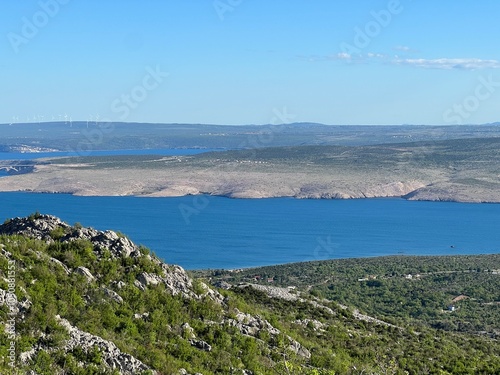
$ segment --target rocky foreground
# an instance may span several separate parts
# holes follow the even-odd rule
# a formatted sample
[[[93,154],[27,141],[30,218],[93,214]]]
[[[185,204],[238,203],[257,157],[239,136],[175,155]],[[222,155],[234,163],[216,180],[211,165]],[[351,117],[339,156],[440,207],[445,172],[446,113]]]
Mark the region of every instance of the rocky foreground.
[[[143,264],[147,261],[157,267],[155,272],[136,271],[136,276],[131,285],[140,293],[146,293],[148,289],[161,287],[165,292],[175,296],[179,296],[185,301],[194,301],[208,300],[220,308],[227,309],[227,300],[216,290],[203,283],[195,283],[180,266],[167,265],[155,257],[143,251],[127,238],[112,231],[99,231],[92,228],[85,228],[78,225],[72,226],[53,216],[36,214],[26,218],[14,218],[0,225],[0,236],[21,236],[43,242],[49,245],[75,243],[85,241],[92,245],[94,260],[98,262],[117,260],[131,264]],[[146,373],[161,374],[132,355],[121,350],[111,341],[80,329],[67,319],[57,314],[52,317],[58,326],[67,333],[67,339],[54,346],[44,332],[33,332],[32,345],[18,353],[17,366],[29,368],[33,366],[41,352],[52,354],[67,355],[79,350],[88,355],[97,350],[102,364],[102,371],[113,370],[120,374],[129,375]],[[233,327],[238,332],[245,336],[257,339],[265,334],[271,337],[283,336],[288,350],[298,356],[307,359],[311,357],[309,350],[288,335],[284,335],[268,321],[260,316],[246,313],[234,308],[232,313],[224,316],[218,321],[210,321],[210,325]],[[126,281],[116,279],[103,283],[105,275],[92,273],[91,267],[79,266],[74,268],[44,252],[28,249],[39,261],[57,269],[65,274],[100,290],[105,303],[123,305],[127,302],[120,295],[127,286]],[[34,302],[28,289],[21,287],[14,301],[8,290],[0,288],[0,306],[8,306],[12,314],[18,317],[18,324],[22,324],[30,313]],[[198,338],[195,331],[187,321],[177,328],[180,336],[190,345],[198,350],[208,352],[212,351],[212,345]],[[2,243],[0,259],[14,261],[15,256]],[[18,261],[17,275],[28,272],[28,265]],[[134,319],[148,320],[151,312],[135,313]],[[240,374],[253,374],[250,370],[241,369]],[[187,370],[180,368],[178,374],[188,374]],[[164,329],[176,331],[173,327],[166,325]],[[33,279],[30,284],[35,285],[40,281]],[[53,374],[64,374],[63,368]],[[36,371],[26,372],[35,375]],[[329,307],[330,314],[335,314]],[[15,237],[9,241],[17,241]],[[89,300],[86,305],[93,304]]]
[[[56,217],[38,214],[6,220],[0,227],[0,359],[0,374],[59,375],[137,375],[212,375],[217,374],[258,375],[284,374],[307,375],[414,373],[470,373],[462,371],[472,362],[476,374],[498,374],[500,360],[498,343],[489,339],[445,332],[395,319],[388,321],[369,316],[352,307],[341,305],[294,286],[282,287],[259,283],[256,276],[242,283],[226,278],[194,279],[179,266],[167,264],[120,233],[67,224]]]

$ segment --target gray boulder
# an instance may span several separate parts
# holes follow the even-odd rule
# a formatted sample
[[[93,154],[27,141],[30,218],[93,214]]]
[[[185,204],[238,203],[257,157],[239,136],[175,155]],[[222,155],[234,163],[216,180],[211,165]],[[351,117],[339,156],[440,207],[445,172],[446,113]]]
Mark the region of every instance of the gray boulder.
[[[121,304],[124,302],[122,297],[119,294],[112,290],[104,287],[102,288],[106,296],[118,303]]]
[[[210,345],[206,342],[202,340],[198,340],[193,339],[189,340],[189,341],[191,345],[201,350],[210,352],[212,349],[211,345]]]
[[[119,350],[114,343],[103,339],[102,338],[80,330],[72,325],[66,320],[56,316],[56,318],[59,322],[70,334],[70,339],[65,343],[64,350],[68,352],[78,347],[87,352],[97,347],[101,353],[102,359],[106,366],[113,370],[117,370],[124,375],[134,375],[150,369],[150,368],[139,360],[129,354],[124,353]]]
[[[94,277],[88,268],[82,266],[78,266],[73,272],[77,274],[79,274],[85,277],[87,277],[86,278],[88,282],[92,282],[95,278]]]

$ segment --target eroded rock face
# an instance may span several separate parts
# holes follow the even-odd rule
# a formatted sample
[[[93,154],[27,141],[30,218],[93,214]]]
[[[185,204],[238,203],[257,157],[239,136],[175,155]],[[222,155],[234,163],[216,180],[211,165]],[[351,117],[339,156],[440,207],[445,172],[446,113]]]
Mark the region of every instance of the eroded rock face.
[[[74,273],[79,274],[83,276],[87,279],[88,282],[92,282],[95,278],[94,277],[88,268],[82,266],[78,266],[74,271]]]
[[[18,299],[16,295],[6,290],[0,288],[0,306],[7,305],[9,310],[9,316],[14,316],[20,320],[24,320],[28,311],[32,307],[32,302],[28,296],[24,296]],[[24,288],[22,292],[25,292]]]
[[[174,295],[180,294],[188,298],[197,298],[197,295],[193,291],[191,280],[182,267],[178,266],[170,266],[165,264],[161,264],[163,275],[159,275],[157,274],[144,272],[138,275],[135,285],[143,290],[148,286],[155,286],[160,284],[164,284],[167,290],[168,290]]]
[[[304,319],[302,320],[296,320],[292,323],[299,325],[303,327],[311,326],[315,331],[322,330],[325,325],[321,322],[315,319]]]
[[[143,272],[137,276],[137,280],[145,287],[149,285],[157,285],[161,283],[163,279],[159,276],[155,274],[145,273],[147,272]]]
[[[65,343],[64,350],[66,351],[70,351],[79,346],[85,353],[91,350],[95,347],[98,347],[101,353],[103,362],[111,369],[116,369],[121,373],[125,375],[134,375],[146,370],[151,369],[142,362],[129,354],[121,352],[114,343],[103,339],[102,338],[80,330],[72,325],[66,320],[56,316],[59,322],[70,334],[70,339]]]
[[[165,282],[165,286],[174,293],[180,292],[186,294],[192,293],[192,281],[187,274],[183,268],[177,265],[170,265],[162,264],[162,269],[164,273],[163,281]]]
[[[120,236],[115,231],[101,231],[91,228],[82,228],[73,227],[54,216],[50,215],[42,215],[38,214],[23,218],[15,218],[8,221],[0,226],[0,234],[15,235],[21,235],[40,240],[50,242],[54,242],[54,232],[60,231],[58,238],[61,242],[66,242],[78,240],[87,240],[92,242],[96,249],[108,249],[113,257],[138,257],[142,255],[136,245],[126,237]],[[96,255],[101,256],[99,250]]]
[[[124,302],[122,297],[119,294],[112,290],[104,287],[102,287],[103,290],[106,296],[118,303],[121,304]]]
[[[156,372],[139,360],[129,354],[121,352],[114,343],[103,339],[102,338],[83,331],[73,326],[66,320],[57,315],[56,318],[61,325],[69,332],[70,338],[65,342],[63,346],[56,350],[62,349],[66,353],[73,351],[76,348],[80,348],[87,353],[96,348],[100,351],[102,360],[104,365],[112,370],[116,370],[123,375],[135,375],[147,370],[152,370],[153,375],[158,373]],[[57,349],[37,344],[31,350],[21,353],[19,357],[21,362],[25,364],[29,363],[41,351],[46,351],[50,352]]]
[[[1,225],[0,226],[0,234],[15,235],[21,235],[40,240],[48,241],[52,241],[50,233],[58,228],[62,228],[67,230],[72,227],[55,216],[47,215],[31,215],[33,216],[22,218],[15,218],[8,221]]]
[[[237,311],[235,319],[227,319],[227,323],[232,326],[235,326],[242,333],[246,335],[252,336],[256,336],[260,331],[264,330],[268,332],[272,335],[277,335],[281,332],[271,325],[268,321],[264,319],[259,316],[255,316]]]

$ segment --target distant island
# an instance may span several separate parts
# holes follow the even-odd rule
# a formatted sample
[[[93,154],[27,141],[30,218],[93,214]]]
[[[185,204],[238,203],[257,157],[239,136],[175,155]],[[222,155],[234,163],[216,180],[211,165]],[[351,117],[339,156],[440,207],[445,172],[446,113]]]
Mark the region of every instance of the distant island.
[[[349,146],[327,145],[311,145],[253,148],[238,150],[206,153],[190,156],[85,156],[36,161],[30,168],[32,172],[0,178],[0,191],[19,191],[61,193],[94,196],[123,196],[128,195],[157,197],[205,194],[241,198],[259,198],[282,197],[338,199],[389,197],[401,197],[412,200],[475,202],[500,202],[500,153],[500,137],[490,137],[429,141]]]

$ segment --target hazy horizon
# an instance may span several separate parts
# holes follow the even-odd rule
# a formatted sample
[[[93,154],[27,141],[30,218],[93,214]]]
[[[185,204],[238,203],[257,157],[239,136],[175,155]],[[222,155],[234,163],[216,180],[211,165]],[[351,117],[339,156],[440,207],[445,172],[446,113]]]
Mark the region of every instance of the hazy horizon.
[[[230,125],[311,122],[327,124],[364,125],[434,124],[439,125],[492,123],[498,120],[498,100],[500,96],[500,52],[493,47],[500,37],[497,21],[500,3],[463,1],[449,4],[428,1],[392,0],[359,1],[355,3],[320,0],[314,3],[278,0],[273,2],[222,0],[203,2],[122,1],[118,4],[91,0],[83,2],[67,0],[11,1],[2,2],[0,15],[1,53],[0,73],[3,92],[0,122],[9,123],[66,120],[161,123],[190,123]]]
[[[97,123],[95,121],[89,122],[88,126],[101,126],[106,123],[123,124],[131,125],[135,124],[144,125],[169,125],[212,126],[240,127],[251,126],[260,126],[264,127],[268,126],[291,125],[311,125],[336,127],[337,126],[354,127],[358,126],[363,127],[403,127],[407,126],[412,127],[443,127],[490,126],[500,126],[500,121],[496,121],[488,123],[475,123],[453,124],[330,124],[307,121],[303,121],[283,123],[264,123],[258,124],[252,123],[230,124],[202,123],[176,122],[167,122],[123,121],[108,121],[105,118]],[[29,125],[38,124],[64,124],[71,128],[71,126],[78,124],[87,125],[87,120],[72,120],[71,122],[62,120],[50,121],[40,121],[34,120],[28,122],[4,123],[0,123],[0,126]]]

